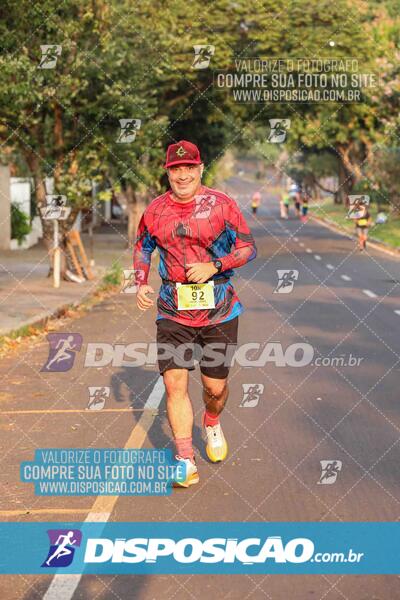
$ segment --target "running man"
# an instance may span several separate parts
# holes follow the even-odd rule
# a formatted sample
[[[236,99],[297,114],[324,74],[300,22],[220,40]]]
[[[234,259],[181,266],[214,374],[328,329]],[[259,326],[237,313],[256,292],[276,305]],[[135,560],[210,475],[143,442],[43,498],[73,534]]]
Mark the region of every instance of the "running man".
[[[153,200],[146,209],[140,221],[134,255],[134,268],[144,272],[144,277],[138,282],[137,305],[142,311],[151,308],[155,303],[149,296],[155,292],[147,283],[152,253],[157,247],[160,255],[159,272],[162,281],[157,302],[157,342],[160,349],[166,345],[174,350],[175,356],[158,355],[159,370],[163,377],[167,396],[167,413],[176,446],[177,459],[184,462],[186,467],[186,480],[179,485],[187,487],[199,481],[192,443],[193,409],[188,393],[188,373],[195,368],[193,362],[182,362],[182,345],[198,344],[203,350],[200,365],[205,410],[203,421],[207,440],[206,451],[211,462],[219,462],[226,458],[228,450],[227,443],[220,424],[220,416],[228,397],[229,352],[237,345],[238,317],[243,311],[242,305],[230,281],[234,270],[256,257],[256,247],[248,226],[235,201],[224,193],[204,186],[200,183],[204,167],[198,148],[193,143],[183,140],[168,147],[165,165],[171,189]],[[211,362],[206,348],[214,345]]]

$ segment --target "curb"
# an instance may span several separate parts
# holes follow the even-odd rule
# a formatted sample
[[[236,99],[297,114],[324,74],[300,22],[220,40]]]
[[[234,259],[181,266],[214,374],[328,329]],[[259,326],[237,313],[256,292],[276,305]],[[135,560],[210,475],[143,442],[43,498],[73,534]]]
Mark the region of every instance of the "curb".
[[[347,232],[342,230],[335,222],[330,219],[318,217],[314,215],[310,215],[310,218],[315,221],[329,229],[343,236],[356,241],[356,237]],[[387,245],[386,243],[379,241],[375,238],[368,238],[368,246],[397,258],[400,258],[400,249],[398,250]]]
[[[79,299],[59,306],[51,310],[44,312],[29,319],[24,320],[15,327],[11,329],[0,330],[0,337],[7,337],[13,332],[27,326],[38,327],[44,327],[50,319],[60,319],[65,312],[72,308],[77,308],[88,300],[91,296],[95,294],[102,280],[102,278],[107,269],[103,270],[99,274],[99,278],[95,288],[94,289],[89,290]]]

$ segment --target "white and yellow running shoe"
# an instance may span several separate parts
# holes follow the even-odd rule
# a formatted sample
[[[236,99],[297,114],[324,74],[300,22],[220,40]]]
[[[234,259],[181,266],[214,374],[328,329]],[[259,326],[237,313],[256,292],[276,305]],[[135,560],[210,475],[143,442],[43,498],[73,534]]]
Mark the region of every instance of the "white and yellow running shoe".
[[[228,446],[220,424],[212,426],[204,426],[207,438],[206,451],[208,458],[214,463],[223,461],[226,457],[228,452]]]
[[[184,463],[185,469],[186,477],[184,481],[179,481],[175,480],[173,483],[173,487],[182,487],[187,488],[192,485],[199,483],[199,476],[196,464],[189,459],[182,458],[178,455],[175,457],[178,462]]]

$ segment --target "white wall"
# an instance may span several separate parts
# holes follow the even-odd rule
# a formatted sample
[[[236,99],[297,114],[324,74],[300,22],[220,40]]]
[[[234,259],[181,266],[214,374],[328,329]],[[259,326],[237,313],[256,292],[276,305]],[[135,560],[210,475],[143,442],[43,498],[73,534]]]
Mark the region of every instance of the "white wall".
[[[10,178],[9,167],[0,165],[0,249],[8,250],[10,248],[11,228],[11,222],[10,207],[11,203],[10,196]]]
[[[31,209],[30,205],[31,197],[31,186],[30,179],[22,178],[10,177],[10,188],[11,202],[19,207],[21,211],[25,213],[29,218],[31,215]]]

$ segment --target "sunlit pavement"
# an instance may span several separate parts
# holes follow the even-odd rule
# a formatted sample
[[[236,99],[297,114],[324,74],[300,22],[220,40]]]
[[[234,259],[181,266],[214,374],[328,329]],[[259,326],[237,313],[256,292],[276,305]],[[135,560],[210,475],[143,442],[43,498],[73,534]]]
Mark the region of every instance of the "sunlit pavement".
[[[201,483],[187,490],[177,490],[169,497],[120,497],[104,505],[109,521],[395,521],[399,515],[400,408],[398,403],[400,302],[399,295],[400,261],[374,250],[359,254],[354,242],[311,221],[280,220],[277,196],[268,193],[268,185],[244,175],[230,178],[226,188],[239,202],[255,236],[258,249],[258,259],[236,272],[235,287],[246,309],[240,320],[240,342],[280,343],[284,354],[292,344],[310,344],[314,353],[310,365],[285,366],[274,360],[257,367],[233,366],[230,377],[231,394],[222,421],[231,451],[225,463],[214,465],[206,460],[201,429],[201,389],[198,369],[191,376],[190,392],[196,412],[194,437]],[[123,447],[130,438],[139,447],[172,447],[163,398],[157,411],[143,408],[159,377],[155,366],[84,368],[86,346],[90,341],[117,344],[155,341],[154,311],[143,314],[135,308],[134,295],[119,294],[105,300],[90,312],[65,324],[63,331],[81,333],[84,342],[71,370],[62,374],[40,372],[49,352],[46,341],[0,361],[3,384],[1,399],[1,519],[19,521],[84,521],[99,504],[99,498],[34,497],[32,485],[19,482],[20,461],[32,459],[36,447]],[[138,598],[142,599],[259,598],[396,598],[399,578],[392,576],[156,576],[82,576],[73,587],[59,588],[58,597],[80,599]],[[45,576],[7,576],[2,579],[2,597],[29,600],[56,596],[45,595],[53,577]],[[110,386],[111,392],[103,410],[88,411],[88,386]],[[274,293],[278,285],[277,270],[298,270],[298,277],[290,293]],[[334,484],[321,486],[321,461],[340,461],[341,467]],[[255,404],[246,406],[244,393],[250,384],[264,387]],[[251,216],[249,206],[253,190],[261,188],[262,203],[257,215]],[[158,287],[158,277],[154,268],[151,283]]]

